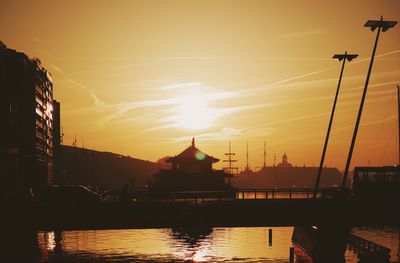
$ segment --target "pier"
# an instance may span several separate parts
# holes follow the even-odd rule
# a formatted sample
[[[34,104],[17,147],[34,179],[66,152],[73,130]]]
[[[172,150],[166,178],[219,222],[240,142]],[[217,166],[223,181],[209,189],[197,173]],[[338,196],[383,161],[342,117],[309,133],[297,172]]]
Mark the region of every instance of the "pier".
[[[368,262],[389,262],[391,250],[388,248],[384,246],[375,243],[369,240],[363,238],[354,234],[351,234],[348,243],[349,249],[356,251],[359,256],[360,254],[360,262],[364,262],[364,260],[368,259],[367,263]]]
[[[198,192],[190,198],[184,196],[165,199],[141,199],[128,203],[122,203],[102,204],[97,207],[85,208],[68,208],[39,206],[24,210],[13,208],[8,209],[8,217],[3,219],[10,225],[26,224],[25,218],[30,218],[29,224],[34,228],[40,230],[65,229],[100,229],[194,227],[202,226],[209,227],[294,226],[303,226],[327,224],[331,224],[333,219],[337,223],[345,223],[351,226],[375,226],[397,224],[400,220],[399,211],[386,204],[361,202],[355,199],[319,198],[311,198],[312,191],[305,192],[303,198],[294,198],[299,192],[285,190],[281,192],[277,190],[260,198],[258,191],[237,191],[239,199],[221,197],[223,193],[214,192],[214,198],[205,198],[205,193]],[[254,194],[249,198],[242,199],[243,193]],[[344,218],[338,215],[347,215]]]

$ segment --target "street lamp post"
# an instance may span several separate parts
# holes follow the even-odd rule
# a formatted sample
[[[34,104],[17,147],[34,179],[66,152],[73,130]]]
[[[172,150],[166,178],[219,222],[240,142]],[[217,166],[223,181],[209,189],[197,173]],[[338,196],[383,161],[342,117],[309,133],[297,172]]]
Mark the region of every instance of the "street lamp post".
[[[342,192],[344,191],[349,170],[356,138],[357,136],[360,121],[362,113],[364,103],[368,87],[368,85],[371,73],[375,55],[376,50],[379,38],[381,31],[385,32],[389,29],[393,27],[397,24],[397,21],[384,21],[382,15],[380,20],[369,20],[365,23],[364,27],[369,27],[373,32],[377,27],[378,30],[371,58],[364,88],[359,109],[355,126],[351,143],[348,156],[344,173],[341,188]]]
[[[400,168],[400,85],[397,85],[397,99],[398,115],[398,146],[398,164],[397,164]],[[400,254],[400,251],[399,252]]]
[[[337,101],[344,69],[346,60],[350,62],[350,61],[354,59],[359,55],[355,54],[347,54],[347,50],[344,54],[336,54],[332,57],[335,59],[338,59],[338,61],[343,61],[339,78],[333,105],[329,123],[327,132],[324,145],[322,154],[319,167],[314,190],[313,195],[314,198],[316,198],[322,172],[324,161],[325,156],[329,139],[331,128],[334,116]]]

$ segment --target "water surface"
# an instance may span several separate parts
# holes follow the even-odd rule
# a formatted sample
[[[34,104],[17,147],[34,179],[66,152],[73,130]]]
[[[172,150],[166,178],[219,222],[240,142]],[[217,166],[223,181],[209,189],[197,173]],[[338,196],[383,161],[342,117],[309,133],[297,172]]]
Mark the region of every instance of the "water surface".
[[[293,227],[245,227],[239,228],[157,229],[147,229],[143,230],[135,229],[112,230],[46,232],[38,232],[37,237],[39,253],[38,262],[141,262],[228,262],[289,262],[289,250],[293,245],[291,241]],[[391,257],[392,262],[398,262],[399,230],[395,228],[357,228],[352,231],[358,235],[385,246],[392,250]],[[358,256],[356,252],[347,250],[345,257],[347,262],[358,262]],[[272,229],[272,243],[269,242],[269,229]]]

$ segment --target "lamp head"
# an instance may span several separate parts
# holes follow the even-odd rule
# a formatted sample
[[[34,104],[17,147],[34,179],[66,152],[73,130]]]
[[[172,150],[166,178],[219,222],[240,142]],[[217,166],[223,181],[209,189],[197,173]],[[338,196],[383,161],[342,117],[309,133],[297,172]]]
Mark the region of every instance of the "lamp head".
[[[383,19],[382,15],[380,20],[369,20],[365,23],[364,27],[370,27],[371,31],[373,31],[377,28],[382,28],[382,31],[385,32],[389,29],[393,27],[397,24],[397,21],[387,21],[383,20]]]
[[[358,54],[347,54],[347,50],[345,53],[346,54],[336,54],[331,58],[338,59],[340,61],[344,59],[345,59],[350,62],[352,60],[356,58],[357,56],[358,58]]]

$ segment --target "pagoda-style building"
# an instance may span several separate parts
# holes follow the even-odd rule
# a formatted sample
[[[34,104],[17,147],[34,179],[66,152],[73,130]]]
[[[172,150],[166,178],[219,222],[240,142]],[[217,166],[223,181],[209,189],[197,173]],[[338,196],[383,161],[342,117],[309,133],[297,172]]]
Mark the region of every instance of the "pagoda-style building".
[[[154,180],[149,185],[150,190],[155,191],[169,192],[178,191],[216,191],[233,190],[229,183],[229,178],[231,175],[226,173],[222,170],[213,170],[212,165],[220,160],[200,151],[195,145],[195,141],[193,137],[191,145],[179,154],[166,160],[166,162],[171,164],[171,169],[161,169],[158,173],[154,175]]]

